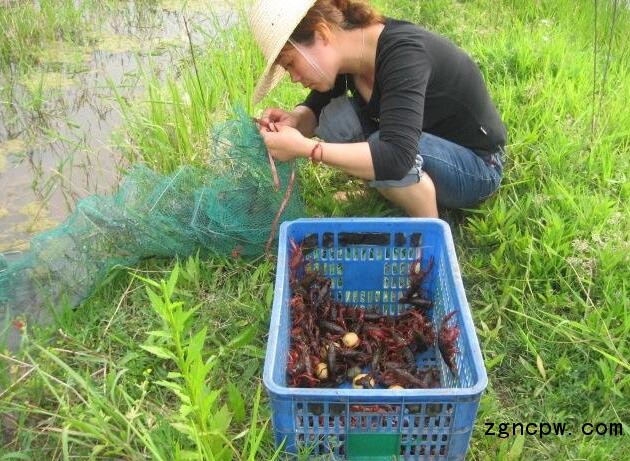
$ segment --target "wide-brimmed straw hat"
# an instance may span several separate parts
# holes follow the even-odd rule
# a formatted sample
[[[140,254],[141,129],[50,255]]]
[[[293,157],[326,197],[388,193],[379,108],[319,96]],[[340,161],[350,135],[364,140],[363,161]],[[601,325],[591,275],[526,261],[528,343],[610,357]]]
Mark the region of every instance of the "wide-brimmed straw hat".
[[[257,0],[250,13],[249,22],[252,33],[260,47],[266,61],[266,66],[256,85],[253,96],[254,103],[258,102],[272,89],[278,84],[285,72],[283,67],[274,63],[293,32],[300,22],[306,15],[308,11],[314,4],[316,0]]]

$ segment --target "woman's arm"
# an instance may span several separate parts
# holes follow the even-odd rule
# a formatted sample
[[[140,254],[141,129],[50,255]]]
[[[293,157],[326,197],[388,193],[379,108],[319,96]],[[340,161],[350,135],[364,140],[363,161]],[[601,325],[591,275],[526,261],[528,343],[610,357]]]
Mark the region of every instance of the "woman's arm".
[[[276,160],[285,161],[300,157],[309,158],[313,151],[313,160],[338,168],[358,178],[369,180],[375,179],[372,157],[369,146],[367,142],[349,143],[331,143],[321,142],[305,137],[297,129],[283,125],[275,125],[276,131],[270,131],[264,127],[260,127],[260,133],[270,153]]]
[[[317,148],[313,159],[340,169],[351,175],[364,180],[374,180],[375,176],[369,144],[367,142],[347,143],[329,143],[321,142],[321,148]],[[317,143],[313,141],[313,147],[309,153],[310,153]]]

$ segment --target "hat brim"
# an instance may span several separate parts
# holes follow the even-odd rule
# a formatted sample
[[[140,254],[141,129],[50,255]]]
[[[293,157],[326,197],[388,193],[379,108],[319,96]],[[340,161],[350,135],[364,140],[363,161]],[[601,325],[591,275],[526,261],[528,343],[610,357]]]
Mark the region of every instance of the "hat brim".
[[[272,61],[270,60],[267,65],[257,83],[253,95],[253,101],[255,105],[262,100],[266,94],[272,90],[282,79],[286,72],[282,66],[274,63],[274,62],[277,57]]]
[[[306,15],[311,7],[315,4],[317,0],[291,0],[283,12],[276,12],[268,0],[259,0],[253,8],[250,18],[250,26],[265,56],[266,62],[265,68],[258,80],[252,98],[255,105],[270,91],[278,84],[286,72],[284,68],[275,63],[283,48],[289,40],[294,30]]]

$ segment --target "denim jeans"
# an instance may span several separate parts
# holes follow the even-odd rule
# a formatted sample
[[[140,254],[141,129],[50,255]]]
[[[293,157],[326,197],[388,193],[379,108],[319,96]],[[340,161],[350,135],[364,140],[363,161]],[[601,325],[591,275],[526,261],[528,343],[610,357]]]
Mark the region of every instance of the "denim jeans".
[[[491,155],[482,156],[467,148],[431,134],[423,132],[420,137],[415,163],[404,178],[399,180],[370,181],[369,185],[376,188],[405,187],[420,181],[423,171],[429,175],[435,186],[438,206],[448,208],[465,208],[475,206],[495,193],[501,182],[503,170],[503,151],[499,150]],[[323,108],[315,134],[325,141],[341,143],[366,141],[357,113],[358,107],[357,102],[344,96],[332,100],[328,105]],[[378,130],[370,135],[368,139],[380,136]]]

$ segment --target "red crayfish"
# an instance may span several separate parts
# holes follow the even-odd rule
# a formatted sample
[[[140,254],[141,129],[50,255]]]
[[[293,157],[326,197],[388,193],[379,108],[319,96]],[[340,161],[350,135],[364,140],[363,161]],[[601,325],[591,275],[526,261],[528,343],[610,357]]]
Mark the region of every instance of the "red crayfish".
[[[455,361],[458,349],[456,344],[460,333],[459,327],[455,326],[449,326],[448,324],[457,312],[453,311],[443,317],[438,335],[438,347],[443,358],[450,371],[455,375],[457,375],[457,366]]]
[[[429,260],[428,267],[424,270],[422,270],[421,263],[421,258],[418,258],[410,264],[409,273],[409,286],[404,295],[404,296],[399,299],[399,303],[404,304],[409,304],[413,306],[428,309],[432,306],[432,302],[424,297],[422,292],[421,285],[424,280],[430,272],[432,270],[434,261],[432,257]]]
[[[433,259],[429,260],[427,267],[423,269],[419,258],[410,263],[409,278],[409,287],[399,302],[411,305],[395,317],[373,310],[343,305],[334,298],[332,280],[313,269],[304,252],[301,244],[291,240],[288,262],[290,286],[292,293],[289,303],[291,320],[291,341],[287,365],[287,382],[290,387],[325,387],[338,386],[344,382],[352,381],[353,387],[432,388],[441,386],[440,369],[434,366],[417,366],[416,355],[433,348],[439,349],[449,369],[455,374],[457,370],[455,360],[459,328],[448,325],[455,312],[444,317],[437,335],[427,311],[433,304],[425,298],[421,285],[433,267]]]

